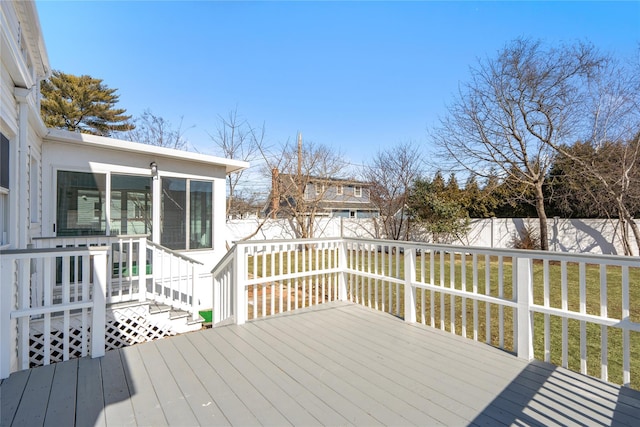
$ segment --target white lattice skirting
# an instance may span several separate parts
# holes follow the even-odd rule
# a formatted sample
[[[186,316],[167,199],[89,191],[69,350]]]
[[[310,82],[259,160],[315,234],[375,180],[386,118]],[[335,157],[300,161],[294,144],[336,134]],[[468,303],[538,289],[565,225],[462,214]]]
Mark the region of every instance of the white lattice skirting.
[[[168,324],[153,322],[149,317],[148,305],[139,305],[135,306],[123,307],[107,311],[105,338],[106,351],[134,344],[153,340],[176,334]],[[32,320],[30,331],[30,367],[42,366],[44,363],[45,337],[43,320]],[[83,343],[82,324],[81,320],[82,314],[69,316],[69,327],[68,346],[69,358],[83,357],[83,346],[90,348],[89,338]],[[50,336],[50,363],[63,361],[65,340],[63,332],[63,318],[52,318]],[[90,337],[90,333],[85,333],[84,337]]]

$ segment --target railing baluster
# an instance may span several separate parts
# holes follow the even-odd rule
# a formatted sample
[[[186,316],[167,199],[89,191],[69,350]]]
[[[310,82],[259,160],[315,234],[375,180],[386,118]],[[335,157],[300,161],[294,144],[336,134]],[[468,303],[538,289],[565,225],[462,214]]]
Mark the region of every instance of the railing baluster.
[[[601,377],[604,381],[608,381],[608,327],[604,325],[601,325]],[[608,317],[607,292],[607,269],[606,265],[602,264],[600,266],[600,317]]]
[[[550,284],[549,277],[549,260],[545,259],[543,262],[543,303],[544,307],[550,307],[550,293],[549,288]],[[551,358],[550,343],[551,342],[550,335],[550,316],[547,312],[544,315],[544,361],[550,362]]]
[[[622,329],[623,345],[622,363],[623,371],[622,385],[629,387],[631,382],[630,373],[630,334],[629,329]],[[622,322],[630,322],[630,309],[629,280],[629,269],[627,265],[623,265],[622,268],[622,307],[621,318]]]
[[[462,297],[461,303],[462,325],[462,329],[461,334],[465,339],[467,336],[467,299],[464,297]],[[464,251],[460,254],[461,258],[461,290],[467,291],[466,284],[466,255]]]
[[[567,267],[567,263],[564,259],[561,263],[561,307],[563,311],[568,311]],[[568,320],[566,317],[562,317],[562,367],[568,368]]]
[[[489,302],[485,302],[485,320],[486,324],[485,333],[485,340],[487,344],[492,344],[491,329],[491,305]],[[490,267],[490,255],[486,253],[485,258],[485,295],[491,295]]]
[[[435,293],[432,288],[430,291],[430,326],[435,328]],[[431,249],[430,254],[430,283],[433,287],[436,284],[435,279],[435,251]]]
[[[587,342],[586,321],[580,321],[580,372],[583,374],[587,374]],[[586,314],[586,266],[584,262],[579,262],[579,312],[582,314]]]
[[[283,312],[283,281],[281,280],[279,281],[278,310],[279,312]],[[282,276],[284,271],[283,268],[284,268],[283,263],[283,254],[282,245],[279,246],[278,259],[278,271],[280,276]]]
[[[449,258],[450,267],[449,272],[450,276],[449,281],[449,286],[451,289],[455,289],[455,257],[456,253],[454,251],[450,251]],[[456,320],[455,313],[455,295],[451,293],[450,298],[450,332],[456,334],[455,321]]]
[[[445,329],[445,293],[441,288],[440,293],[440,329],[444,331]],[[440,287],[443,288],[445,287],[445,252],[441,250],[440,255]]]
[[[498,258],[498,297],[503,300],[504,297],[504,258],[501,254]],[[499,348],[504,348],[504,308],[503,304],[498,306],[499,318]]]
[[[473,279],[472,292],[474,296],[473,301],[473,340],[476,341],[478,340],[478,301],[475,297],[478,293],[478,259],[477,254],[475,251],[472,256],[472,273]]]

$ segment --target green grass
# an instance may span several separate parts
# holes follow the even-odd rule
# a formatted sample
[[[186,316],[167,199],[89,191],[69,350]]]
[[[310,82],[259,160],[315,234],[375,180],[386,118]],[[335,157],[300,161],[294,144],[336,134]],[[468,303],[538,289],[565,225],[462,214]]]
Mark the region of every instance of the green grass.
[[[452,332],[451,322],[456,334],[461,335],[463,326],[462,313],[466,313],[466,336],[473,338],[474,306],[477,311],[477,339],[514,352],[513,309],[484,303],[446,295],[440,292],[417,289],[418,322],[430,323],[433,316],[435,327],[440,327],[443,320],[445,330]],[[402,317],[404,313],[403,287],[378,279],[378,295],[375,299],[376,280],[350,275],[348,284],[351,297],[357,296],[360,303],[389,312]],[[453,258],[436,254],[434,258],[434,283],[473,291],[472,256],[466,256],[464,268],[459,254]],[[400,253],[379,253],[375,256],[356,256],[352,251],[347,263],[359,270],[377,269],[400,279],[404,279],[404,256]],[[489,296],[513,298],[512,267],[510,258],[504,258],[501,287],[498,258],[492,257],[489,263]],[[622,318],[622,269],[618,267],[606,267],[606,304],[609,318]],[[606,327],[608,355],[608,381],[622,384],[622,331],[614,327]],[[592,324],[586,324],[587,374],[600,377],[602,327]],[[585,269],[586,309],[587,314],[600,315],[601,294],[599,266],[587,265]],[[578,264],[567,263],[566,291],[569,310],[580,311],[580,270]],[[580,322],[571,320],[567,322],[568,336],[568,368],[580,372]],[[562,366],[562,319],[549,315],[550,337],[550,362]],[[549,267],[549,306],[562,308],[561,263],[550,262]],[[630,293],[630,320],[640,323],[640,268],[629,268]],[[640,333],[630,332],[631,386],[640,390]],[[534,354],[537,359],[544,360],[544,315],[535,313],[534,318]],[[534,303],[543,305],[543,262],[534,262]],[[262,256],[257,256],[257,276],[263,276],[263,268],[267,273],[279,271],[280,257],[266,256],[263,265]],[[487,268],[484,257],[478,258],[477,292],[487,294],[485,273]],[[315,251],[305,251],[306,270],[310,270],[308,261],[310,256],[312,269],[321,264],[322,254]],[[290,252],[282,257],[283,271],[295,264],[294,253]],[[431,258],[426,253],[424,261],[425,276],[422,281],[430,283]],[[416,275],[419,282],[422,277],[422,259],[419,255],[416,262]],[[330,267],[331,254],[325,250],[324,267]],[[298,252],[298,271],[302,271],[302,252]],[[254,274],[253,258],[249,257],[249,274]],[[503,336],[499,336],[499,324],[502,311]],[[463,268],[467,279],[462,283]],[[453,318],[450,310],[454,307]],[[453,282],[451,279],[453,264]]]

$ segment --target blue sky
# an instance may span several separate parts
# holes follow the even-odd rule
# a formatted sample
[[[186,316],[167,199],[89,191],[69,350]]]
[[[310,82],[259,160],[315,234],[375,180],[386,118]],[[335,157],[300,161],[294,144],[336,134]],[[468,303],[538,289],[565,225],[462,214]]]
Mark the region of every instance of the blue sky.
[[[540,39],[551,44],[587,39],[599,48],[622,57],[638,59],[640,39],[640,2],[328,2],[108,1],[36,1],[52,68],[76,75],[88,74],[119,90],[119,106],[135,117],[147,109],[177,125],[183,115],[188,142],[201,153],[218,154],[207,133],[215,133],[218,117],[234,109],[254,125],[266,124],[267,141],[275,145],[294,138],[298,130],[306,139],[336,148],[355,164],[366,162],[379,150],[401,142],[415,141],[431,152],[426,130],[447,112],[445,107],[479,58],[493,57],[500,48],[517,37]]]

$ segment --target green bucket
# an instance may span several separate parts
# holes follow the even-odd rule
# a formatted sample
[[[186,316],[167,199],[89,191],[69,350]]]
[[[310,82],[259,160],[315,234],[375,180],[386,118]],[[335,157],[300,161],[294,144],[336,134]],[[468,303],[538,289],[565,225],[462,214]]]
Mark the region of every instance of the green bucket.
[[[199,315],[204,319],[204,323],[212,323],[212,310],[205,310],[203,311],[199,311]]]

